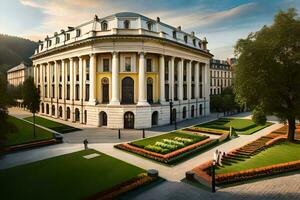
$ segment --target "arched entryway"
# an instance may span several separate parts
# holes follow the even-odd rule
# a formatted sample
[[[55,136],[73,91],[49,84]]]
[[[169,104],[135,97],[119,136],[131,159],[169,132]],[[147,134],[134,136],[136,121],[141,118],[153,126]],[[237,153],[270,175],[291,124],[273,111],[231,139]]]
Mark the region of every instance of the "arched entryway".
[[[126,112],[124,115],[124,128],[127,129],[133,129],[134,127],[134,114],[131,112]]]
[[[104,78],[101,80],[102,86],[102,103],[109,103],[109,80],[108,78]]]
[[[192,105],[191,108],[191,117],[194,118],[194,112],[195,108],[194,110],[194,105]]]
[[[79,122],[80,120],[80,113],[78,108],[76,108],[75,111],[75,122]]]
[[[107,126],[107,116],[106,112],[102,111],[99,113],[99,126]]]
[[[127,77],[122,80],[122,101],[120,101],[124,104],[134,104],[134,80],[131,78],[129,77]]]
[[[151,117],[152,125],[152,126],[157,125],[158,125],[158,111],[154,111],[152,114],[152,119]]]
[[[151,103],[149,104],[153,103],[153,80],[152,78],[148,78],[147,81],[147,99],[148,103]]]

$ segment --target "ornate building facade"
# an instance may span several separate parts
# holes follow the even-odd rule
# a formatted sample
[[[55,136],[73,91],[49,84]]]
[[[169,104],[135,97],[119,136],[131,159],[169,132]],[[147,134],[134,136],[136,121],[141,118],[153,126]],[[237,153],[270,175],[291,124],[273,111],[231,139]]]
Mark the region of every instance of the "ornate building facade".
[[[207,40],[197,38],[194,33],[185,33],[180,27],[176,28],[161,22],[159,18],[153,20],[139,14],[127,13],[119,13],[103,18],[95,16],[93,20],[75,27],[69,27],[40,42],[39,47],[32,57],[34,68],[35,82],[41,93],[41,102],[40,113],[46,115],[65,120],[97,126],[105,126],[109,128],[148,128],[153,126],[167,124],[174,120],[179,121],[209,114],[209,62],[212,56],[207,49]]]
[[[210,94],[213,95],[217,95],[222,93],[222,91],[224,88],[232,86],[233,80],[233,69],[232,65],[236,62],[236,59],[232,58],[227,60],[223,60],[211,59],[210,64]]]

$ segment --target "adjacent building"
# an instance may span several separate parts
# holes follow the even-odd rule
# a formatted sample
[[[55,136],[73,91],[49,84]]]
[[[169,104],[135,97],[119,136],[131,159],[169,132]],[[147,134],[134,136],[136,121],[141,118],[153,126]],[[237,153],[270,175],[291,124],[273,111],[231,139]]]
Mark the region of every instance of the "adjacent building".
[[[33,67],[32,67],[27,64],[23,62],[20,63],[20,64],[14,67],[7,71],[7,79],[9,84],[14,86],[18,86],[22,84],[29,76],[33,77],[34,73],[33,72]]]
[[[236,60],[235,58],[229,58],[231,59],[223,60],[211,59],[210,64],[210,94],[212,95],[216,95],[221,94],[221,93],[224,88],[232,86],[233,80],[233,64],[235,64]]]
[[[212,56],[207,48],[207,42],[205,38],[201,39],[195,36],[194,32],[190,33],[185,32],[179,27],[173,27],[160,21],[160,17],[154,20],[136,13],[124,12],[101,18],[95,16],[92,20],[75,27],[69,27],[46,37],[44,41],[40,41],[38,48],[32,58],[34,68],[35,82],[41,93],[40,113],[49,116],[78,123],[84,123],[96,126],[105,126],[111,128],[147,128],[172,122],[203,116],[209,114],[209,67]]]

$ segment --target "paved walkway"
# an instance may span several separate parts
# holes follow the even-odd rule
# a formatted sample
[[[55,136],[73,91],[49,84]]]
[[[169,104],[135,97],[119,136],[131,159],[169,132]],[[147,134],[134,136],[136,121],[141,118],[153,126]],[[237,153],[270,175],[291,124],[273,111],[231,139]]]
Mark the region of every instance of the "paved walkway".
[[[170,200],[168,199],[177,200],[185,199],[190,200],[300,200],[300,174],[295,174],[291,175],[274,178],[267,179],[254,182],[231,187],[220,189],[215,193],[212,193],[209,191],[197,188],[188,184],[183,183],[173,182],[167,181],[148,189],[145,191],[138,190],[134,192],[129,193],[119,199],[147,200]]]

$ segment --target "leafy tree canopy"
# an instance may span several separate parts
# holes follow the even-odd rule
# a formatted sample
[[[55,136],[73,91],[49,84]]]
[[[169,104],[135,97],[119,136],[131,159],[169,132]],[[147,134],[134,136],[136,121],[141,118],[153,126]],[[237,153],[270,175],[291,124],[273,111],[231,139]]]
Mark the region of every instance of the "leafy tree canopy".
[[[287,12],[281,11],[275,16],[274,23],[270,26],[265,26],[259,31],[255,33],[251,33],[246,39],[241,39],[236,43],[235,52],[239,58],[235,68],[235,89],[238,99],[243,102],[252,109],[262,104],[263,112],[267,114],[275,115],[289,122],[289,139],[291,142],[294,138],[295,124],[295,119],[300,116],[300,27],[300,20],[297,15],[296,10],[291,8]]]

